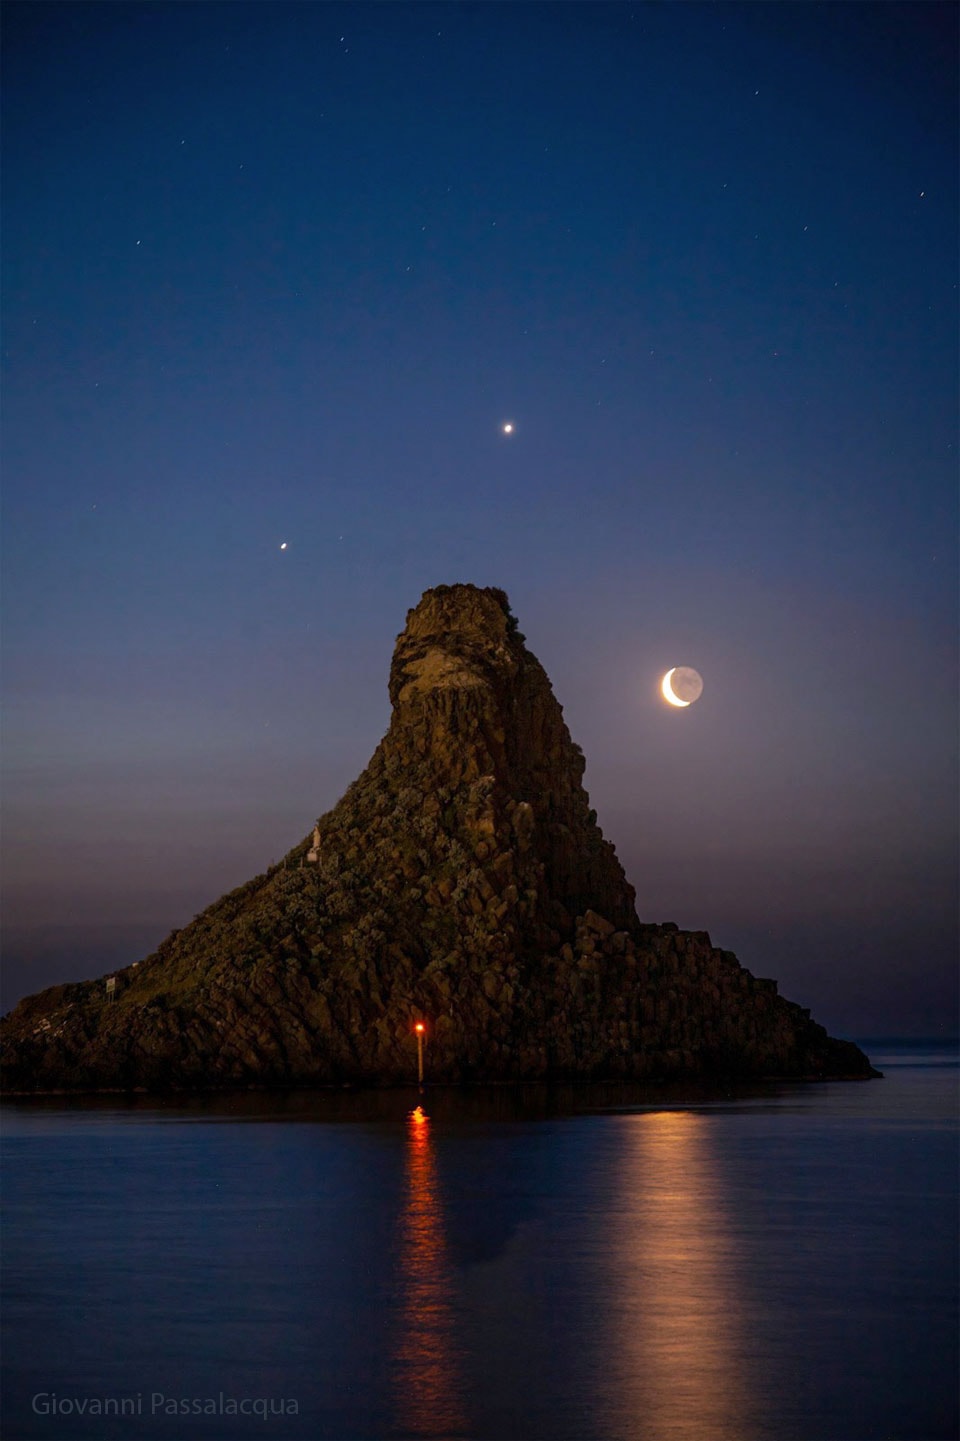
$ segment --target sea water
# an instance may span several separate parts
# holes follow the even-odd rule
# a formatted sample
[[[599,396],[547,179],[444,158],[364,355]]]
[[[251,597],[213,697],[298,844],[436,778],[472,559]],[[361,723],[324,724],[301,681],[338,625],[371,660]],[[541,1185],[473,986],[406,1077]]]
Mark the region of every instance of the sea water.
[[[186,1098],[37,1098],[4,1105],[3,1432],[8,1441],[30,1438],[326,1439],[452,1437],[586,1441],[932,1441],[957,1435],[957,1051],[915,1044],[871,1049],[883,1081],[768,1085],[721,1091],[676,1087],[253,1093]]]

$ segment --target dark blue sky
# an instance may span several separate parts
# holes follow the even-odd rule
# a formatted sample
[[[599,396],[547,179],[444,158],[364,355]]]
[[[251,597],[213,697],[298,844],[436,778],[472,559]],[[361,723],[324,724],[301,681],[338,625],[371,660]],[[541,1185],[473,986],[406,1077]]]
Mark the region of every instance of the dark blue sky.
[[[5,7],[4,158],[6,997],[130,960],[296,842],[365,765],[388,721],[387,671],[394,638],[424,587],[459,580],[504,587],[587,755],[587,788],[636,888],[642,917],[701,927],[829,1024],[853,1034],[955,1030],[957,571],[957,10],[949,5],[11,5]],[[682,713],[658,699],[658,677],[681,662],[704,674],[703,699]]]

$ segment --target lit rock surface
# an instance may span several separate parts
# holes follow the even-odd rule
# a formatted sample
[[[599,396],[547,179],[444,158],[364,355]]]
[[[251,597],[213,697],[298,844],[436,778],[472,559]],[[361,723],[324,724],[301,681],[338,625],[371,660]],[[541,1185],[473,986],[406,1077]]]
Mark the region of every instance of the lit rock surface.
[[[4,1081],[9,1090],[408,1081],[416,1070],[415,1018],[426,1020],[428,1079],[462,1081],[700,1076],[863,1077],[876,1074],[856,1045],[831,1039],[802,1009],[778,996],[775,981],[756,979],[705,935],[638,921],[633,892],[581,786],[585,760],[570,736],[544,670],[526,648],[502,591],[459,585],[426,591],[397,642],[390,673],[391,725],[362,776],[279,865],[216,902],[144,961],[119,973],[112,998],[100,980],[56,987],[24,1000],[2,1023]]]

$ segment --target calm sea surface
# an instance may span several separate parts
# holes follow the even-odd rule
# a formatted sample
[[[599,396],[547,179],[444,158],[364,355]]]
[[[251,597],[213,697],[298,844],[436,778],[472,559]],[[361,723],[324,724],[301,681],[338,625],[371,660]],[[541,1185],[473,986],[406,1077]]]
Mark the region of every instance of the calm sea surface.
[[[244,1094],[166,1103],[110,1097],[9,1102],[4,1106],[3,1435],[19,1438],[218,1438],[532,1438],[610,1441],[928,1441],[957,1435],[957,1061],[955,1051],[919,1046],[870,1049],[886,1080],[865,1083],[762,1087],[720,1095],[666,1088],[541,1091]],[[94,1416],[95,1403],[126,1404],[127,1416]],[[241,1401],[264,1414],[228,1414]]]

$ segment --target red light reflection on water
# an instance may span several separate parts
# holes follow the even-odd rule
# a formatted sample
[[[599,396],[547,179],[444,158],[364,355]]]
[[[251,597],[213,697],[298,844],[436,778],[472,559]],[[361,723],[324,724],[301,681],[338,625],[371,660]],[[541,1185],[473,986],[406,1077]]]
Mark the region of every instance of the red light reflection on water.
[[[466,1433],[456,1329],[452,1267],[448,1252],[429,1115],[419,1105],[407,1115],[405,1203],[400,1217],[398,1342],[395,1354],[395,1389],[398,1429],[423,1436]]]

